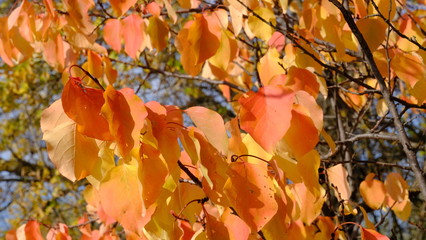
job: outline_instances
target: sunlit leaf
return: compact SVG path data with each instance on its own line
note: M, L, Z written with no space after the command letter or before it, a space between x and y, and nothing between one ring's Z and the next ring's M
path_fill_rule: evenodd
M223 154L227 156L228 146L228 139L223 120L221 116L216 112L203 107L192 107L185 110L185 111L190 117L197 127L201 130L212 145Z
M140 231L145 224L146 219L144 219L146 212L145 206L142 197L142 186L138 177L138 169L136 165L122 164L110 170L101 183L99 191L101 204L106 213L118 221L124 228L134 232Z
M257 93L251 91L247 95L240 98L239 102L241 106L240 114L241 128L249 133L263 148L269 152L272 152L274 146L278 140L282 138L289 128L292 116L291 113L293 103L294 93L292 90L278 86L267 86L259 89Z
M265 23L262 19L273 25L276 23L275 16L272 10L268 8L264 7L260 7L256 9L254 9L254 13L256 13L256 15L249 15L248 22L250 29L256 37L257 37L267 42L271 37L274 32L274 30L269 24Z
M43 132L43 139L46 143L49 157L61 174L72 181L79 180L90 174L98 160L98 147L94 139L86 136L77 131L77 127L76 123L67 117L62 108L61 100L58 100L49 107L48 109L44 110L41 119L41 128Z
M111 18L106 21L104 28L104 32L103 36L105 40L106 43L111 46L112 49L117 52L120 52L121 48L121 24L120 20Z
M135 14L132 14L121 20L121 32L124 43L124 50L131 58L136 59L139 57L144 40L144 29L145 27L143 19L139 15Z
M342 200L349 200L352 192L352 190L348 182L348 173L344 166L342 164L338 164L334 166L327 169L327 173L328 179L330 183L334 188L335 189L336 197L337 197Z

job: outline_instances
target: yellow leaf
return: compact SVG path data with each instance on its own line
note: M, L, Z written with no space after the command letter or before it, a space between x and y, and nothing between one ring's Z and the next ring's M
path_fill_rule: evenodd
M308 153L304 155L301 157L297 158L297 167L300 175L302 176L303 182L308 190L314 195L317 197L320 197L321 187L319 183L319 178L318 169L320 165L320 158L319 153L315 150L313 150Z
M98 147L94 139L86 136L78 132L76 123L67 117L63 110L61 100L57 100L50 107L43 111L41 119L41 126L43 133L43 139L46 143L49 157L61 174L72 181L79 180L90 174L99 160L98 157Z
M253 15L249 15L248 21L248 25L253 34L257 37L265 41L266 42L268 42L272 35L274 31L274 28L273 28L268 24L261 20L259 17L275 26L276 23L275 16L272 10L268 8L264 7L260 7L256 9L254 9L254 14L255 12L258 16Z
M271 84L271 80L278 75L283 74L285 73L284 69L279 64L283 61L279 58L279 54L278 51L274 48L270 48L266 54L261 58L258 64L258 70L260 79L263 85L266 86Z
M160 51L164 49L167 45L168 38L169 32L168 25L161 19L157 16L152 16L154 17L149 18L149 23L148 27L147 32L149 36L153 47L157 49L157 51Z
M195 124L204 134L209 142L223 155L227 155L228 149L228 138L222 117L216 112L212 110L203 107L195 106L197 107L192 107L185 110L185 112L189 115L191 119Z
M365 18L357 21L356 24L359 29L361 32L368 45L368 46L372 52L374 52L386 38L386 33L387 25L382 19L376 18Z

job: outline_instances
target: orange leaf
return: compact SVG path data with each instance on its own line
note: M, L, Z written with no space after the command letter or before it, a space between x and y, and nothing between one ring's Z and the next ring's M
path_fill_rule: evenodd
M144 38L144 21L139 15L135 14L131 14L125 18L121 22L121 32L125 47L125 52L132 58L136 60L139 56L143 44Z
M22 225L26 227L24 227L25 235L25 239L30 240L43 240L43 238L40 231L40 225L37 221L33 220L29 220L25 225ZM19 228L17 232L18 239L20 239Z
M113 136L118 145L120 152L123 157L127 155L134 146L134 141L132 137L132 133L135 125L135 122L132 117L130 112L130 108L125 98L121 92L115 90L112 86L113 85L109 85L103 95L104 96L105 102L101 110L102 114L108 122L111 135Z
M240 218L234 214L232 212L230 208L226 208L224 212L222 213L221 220L225 225L228 230L230 237L230 239L239 240L244 240L249 239L250 231L250 229L244 221Z
M197 107L192 107L185 110L185 112L189 115L191 119L195 124L204 134L209 142L219 151L223 154L227 156L228 146L228 138L222 117L216 112L206 108L195 106Z
M152 125L152 131L155 137L158 142L158 148L166 161L170 170L175 168L173 167L177 167L177 160L179 158L181 151L179 144L177 140L177 134L175 128L179 129L182 124L182 116L181 112L173 107L168 107L168 109L161 105L157 102L149 102L145 104L148 112L148 118Z
M148 113L145 107L144 103L141 98L136 95L133 90L133 89L128 88L124 88L119 90L119 91L124 97L126 101L130 108L130 113L135 123L132 133L132 137L134 141L134 147L138 146L140 139L141 131L144 127L145 118L147 117Z
M249 133L256 141L260 145L268 152L272 152L274 146L285 134L289 128L292 115L292 108L294 97L294 92L288 88L277 86L267 86L259 89L257 93L250 91L246 97L242 97L238 100L241 105L240 116L241 128Z
M319 87L320 87L315 75L313 73L308 70L301 68L294 67L290 67L285 84L285 86L287 86L294 90L295 92L300 90L304 90L315 98L317 98L317 96L319 91Z
M110 0L111 7L112 7L117 16L118 17L122 16L127 10L135 4L136 4L137 0Z
M50 107L43 111L41 119L41 128L43 132L43 140L46 141L47 149L49 157L60 173L71 181L79 180L90 174L98 160L98 147L94 139L85 136L76 130L77 126L72 120L67 117L62 108L61 100L57 100Z
M231 204L235 209L240 217L244 220L251 229L256 232L263 228L272 218L276 214L278 207L274 197L273 184L271 180L268 176L268 171L266 163L255 164L243 162L234 162L229 165L228 172L229 178L224 188L226 194Z
M121 48L121 24L120 20L111 18L106 21L104 28L104 34L103 34L105 42L109 45L110 45L113 50L117 52L120 52Z
M327 174L329 182L333 185L336 192L336 197L338 197L338 199L345 200L349 200L352 192L352 190L349 184L347 179L348 175L348 173L341 163L327 169Z
M77 29L85 35L91 35L93 30L95 29L95 27L92 23L90 19L90 17L88 13L90 8L94 7L94 1L92 0L83 0L79 1L71 0L64 0L63 2L67 10L68 14L66 15L67 21L70 25L74 25L73 27Z
M88 58L87 63L87 71L96 78L100 78L104 75L103 74L102 60L100 55L90 50L88 50L87 57Z
M288 152L291 152L297 158L301 157L306 154L313 149L318 142L319 138L319 133L312 120L309 115L308 110L303 106L294 103L291 113L291 122L290 127L283 137L288 149ZM303 144L300 143L303 142Z
M217 209L213 207L214 206L208 204L204 204L203 207L204 212L206 217L206 231L208 239L225 239L223 240L230 239L230 238L228 230L224 223L225 222L220 221L215 215L218 215L217 210Z
M386 192L385 187L383 182L374 178L375 174L374 173L370 173L366 176L365 180L361 182L359 189L360 189L360 193L364 200L367 205L371 208L375 210L380 208L384 201L386 196Z
M110 133L107 120L102 116L100 114L101 108L104 103L103 93L101 89L85 88L80 78L75 77L71 77L65 85L62 94L62 104L64 111L68 116L70 118L76 122L78 126L77 130L81 133L89 137L95 138L108 141L113 140L113 138Z
M362 228L361 235L361 239L364 240L388 240L390 239L386 236L381 234L374 230L365 228Z
M146 219L144 219L146 212L145 206L142 197L142 186L138 177L138 169L136 165L122 164L115 167L110 170L102 181L99 190L101 204L106 213L115 219L127 230L134 232L140 231L145 224Z
M323 188L320 188L320 195L315 195L306 188L305 184L301 183L296 183L289 186L292 191L296 202L300 208L300 218L305 224L309 225L318 217L321 212L321 209L325 200L324 195L325 197L325 192Z
M64 67L65 61L65 48L68 44L64 42L60 34L56 33L57 34L50 34L48 35L49 37L47 41L43 43L43 56L47 63L51 66L55 68L59 71L62 71Z
M186 72L194 76L200 72L202 65L206 60L214 55L220 46L220 32L212 32L212 30L221 30L214 26L218 24L218 21L212 22L208 22L202 14L195 14L194 16L195 20L187 22L176 38L176 46L181 55L181 62Z
M410 87L414 87L417 82L422 79L425 79L426 75L426 67L420 57L414 54L410 53L405 53L401 52L396 54L392 59L391 63L391 67L395 72L398 77L402 80Z

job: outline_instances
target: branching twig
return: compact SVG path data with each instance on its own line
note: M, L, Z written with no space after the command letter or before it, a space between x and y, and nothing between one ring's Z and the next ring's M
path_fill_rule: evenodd
M389 90L386 85L385 81L378 68L376 64L372 53L367 43L362 34L356 25L352 17L352 13L343 7L343 5L336 0L328 0L331 2L340 10L349 27L354 35L357 39L366 57L368 63L373 73L379 84L382 94L391 114L393 118L395 127L397 131L400 142L406 155L407 155L408 161L414 173L416 180L418 183L423 196L426 200L426 180L423 172L420 166L415 153L408 138L400 118L399 118L397 109L391 97Z
M202 182L193 174L192 173L179 159L177 162L179 167L184 171L195 184L196 185L200 187L201 189L202 187Z

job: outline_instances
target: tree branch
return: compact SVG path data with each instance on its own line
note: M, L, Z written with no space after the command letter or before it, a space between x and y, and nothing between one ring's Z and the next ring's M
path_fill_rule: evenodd
M352 17L352 13L346 9L345 9L343 5L336 0L328 0L331 2L340 10L343 16L355 37L356 37L363 52L372 71L374 76L377 80L379 84L382 94L392 116L399 140L408 159L408 161L414 173L416 180L418 183L423 196L426 200L426 180L423 172L420 166L415 153L408 138L405 130L402 123L395 105L391 99L391 95L389 90L386 85L385 80L381 74L375 62L371 51L369 48L367 43L362 34L356 25Z

